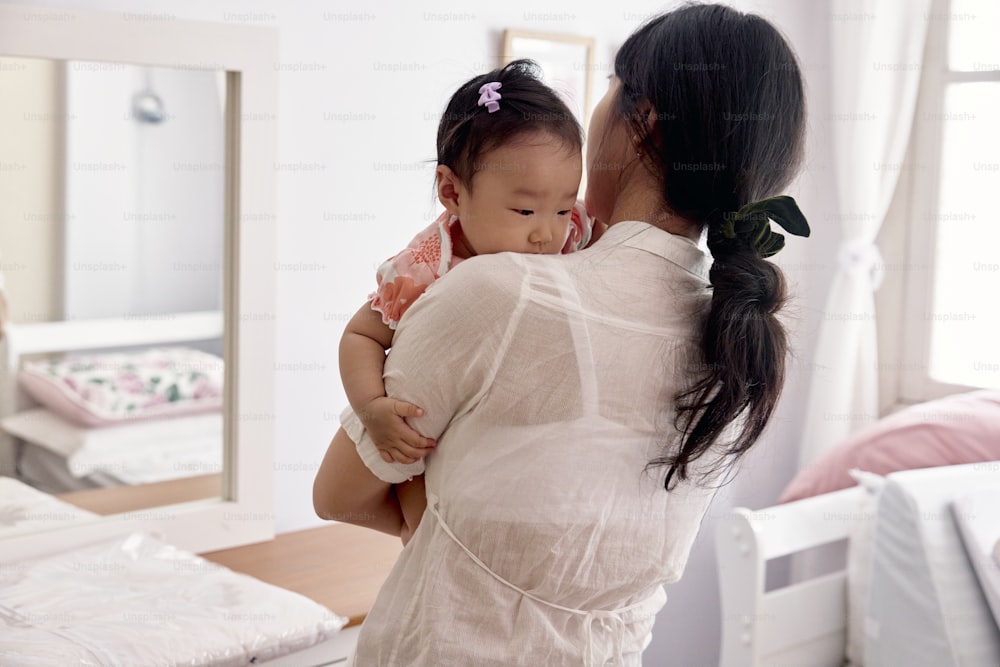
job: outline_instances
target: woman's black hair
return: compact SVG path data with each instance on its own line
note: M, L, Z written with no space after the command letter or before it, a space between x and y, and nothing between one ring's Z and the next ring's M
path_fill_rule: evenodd
M778 194L792 181L802 160L805 120L803 84L795 55L779 32L766 19L719 5L688 5L653 18L631 35L616 55L615 73L621 84L617 113L642 140L641 157L654 173L662 174L662 196L670 210L684 218L715 226L747 203ZM730 423L738 426L731 441L723 444L728 453L740 457L756 442L772 415L783 386L788 345L785 331L776 314L786 301L786 286L782 271L747 244L710 247L714 259L710 272L712 300L701 336L702 357L694 383L676 396L678 427L684 435L679 448L672 446L649 464L668 467L663 484L669 490L673 479L687 480L690 465L727 436ZM649 130L649 104L656 120Z
M557 93L541 81L539 67L532 61L520 58L503 67L470 79L453 94L440 120L437 136L437 165L447 165L467 187L472 188L472 180L476 172L488 168L481 159L492 150L531 133L544 132L561 140L569 150L582 150L582 130L578 121ZM491 114L485 106L478 106L480 86L490 82L501 82L499 108Z

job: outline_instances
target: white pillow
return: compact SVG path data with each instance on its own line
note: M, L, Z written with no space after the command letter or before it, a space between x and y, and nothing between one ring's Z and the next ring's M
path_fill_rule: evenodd
M903 665L965 666L1000 664L1000 636L961 541L949 506L955 498L970 491L1000 485L1000 473L982 469L982 463L898 472L888 475L879 499L865 628L866 634L864 661L866 667L896 667Z
M49 450L66 458L83 446L87 429L74 424L56 415L46 408L37 408L13 414L0 420L0 427L9 434L28 442L40 445Z
M43 447L66 458L67 467L74 476L81 477L97 472L109 474L126 484L139 484L220 472L222 466L223 420L220 412L131 422L118 425L92 428L80 427L43 408L37 408L12 415L0 420L0 427L14 436Z
M0 421L0 428L16 437L38 444L58 454L69 456L81 448L112 443L116 446L132 443L137 447L148 441L165 441L199 436L222 422L222 414L211 413L123 423L119 425L99 427L81 427L44 408L36 408L13 414Z

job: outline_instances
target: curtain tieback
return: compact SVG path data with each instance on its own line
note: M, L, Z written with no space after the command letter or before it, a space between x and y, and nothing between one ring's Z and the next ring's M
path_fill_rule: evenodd
M852 239L841 243L838 253L838 265L840 270L848 275L855 276L868 275L873 291L879 288L884 277L885 269L883 258L877 246L872 242L861 239Z

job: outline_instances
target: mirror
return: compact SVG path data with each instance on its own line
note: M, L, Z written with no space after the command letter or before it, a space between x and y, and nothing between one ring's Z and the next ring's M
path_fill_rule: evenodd
M225 113L225 72L96 62L0 57L0 153L8 164L0 195L0 272L4 273L12 358L4 372L20 376L4 378L15 399L0 417L13 468L7 475L83 510L103 515L144 510L166 503L221 497L223 446L223 372L222 346ZM175 332L152 331L157 342L122 347L114 345L115 325L93 329L96 338L85 352L75 350L74 327L45 327L43 322L92 323L96 320L163 324ZM35 355L21 354L19 334L23 325L34 325L34 334L63 332ZM10 513L0 520L0 534L46 526L46 521ZM197 332L199 320L216 319L219 331Z
M274 265L274 183L277 38L273 29L177 20L130 22L127 15L0 5L0 271L6 312L0 354L0 562L133 530L147 530L191 552L218 549L272 538L274 275L240 268Z
M589 127L590 115L594 104L591 88L591 74L595 68L594 59L595 39L591 37L553 33L506 29L503 38L503 62L508 63L515 59L528 58L539 64L545 80L562 98L584 128Z

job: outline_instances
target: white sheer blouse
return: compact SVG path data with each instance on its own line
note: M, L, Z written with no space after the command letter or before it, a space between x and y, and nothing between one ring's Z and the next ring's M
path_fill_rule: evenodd
M384 585L362 629L355 657L356 666L640 665L656 614L666 601L663 585L679 579L715 486L687 482L668 493L663 487L664 468L645 470L649 461L679 441L674 426L674 396L697 370L699 325L709 306L708 257L694 242L637 221L615 223L591 249L563 257L503 253L466 260L435 284L412 306L400 323L384 372L388 394L424 407L425 416L412 421L415 429L439 440L436 451L412 467L382 463L358 421L347 413L343 424L374 473L391 482L425 471L429 510Z

